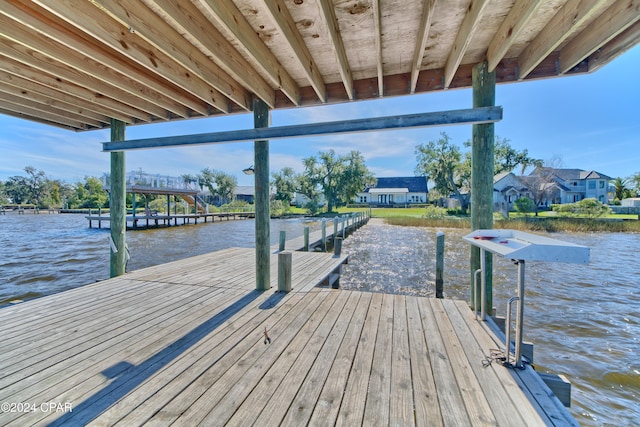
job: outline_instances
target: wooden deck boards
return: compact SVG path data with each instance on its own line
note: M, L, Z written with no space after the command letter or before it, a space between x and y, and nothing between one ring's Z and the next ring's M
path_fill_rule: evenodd
M113 279L13 306L0 309L0 332L4 338L0 354L0 402L35 404L35 412L0 412L0 425L174 425L395 425L566 425L572 422L556 412L547 390L526 378L526 374L494 363L485 368L481 362L497 344L484 325L477 322L465 302L388 294L355 292L315 286L346 260L326 254L293 253L293 292L277 293L277 255L272 255L272 291L253 291L255 276L253 250L231 249L141 270ZM71 403L73 412L42 411L40 403ZM265 329L270 340L265 343Z

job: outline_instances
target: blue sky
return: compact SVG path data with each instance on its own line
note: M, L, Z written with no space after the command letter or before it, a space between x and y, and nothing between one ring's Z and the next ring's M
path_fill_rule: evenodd
M496 135L508 139L515 149L528 149L531 157L547 160L556 157L561 159L564 167L594 170L613 177L627 177L640 171L640 82L636 71L640 68L640 46L636 46L595 73L529 82L498 85L496 91L496 104L504 107L503 120L496 124ZM32 166L45 172L49 178L62 180L72 183L83 180L85 176L100 176L109 170L109 154L101 151L101 143L109 139L109 130L102 130L78 133L0 115L0 181L15 175L24 175L25 166ZM471 125L372 133L275 140L270 143L270 167L272 172L289 165L299 172L303 171L301 159L333 148L338 154L358 149L376 176L412 176L416 162L415 145L437 139L443 130L460 146L471 137ZM271 116L273 126L447 110L471 107L471 91L465 89L327 106L274 111ZM212 145L127 152L127 171L143 169L147 173L177 176L188 173L195 174L208 167L237 176L240 185L252 185L251 177L242 174L241 170L253 164L253 143L235 143L222 145ZM253 116L249 114L127 127L126 139L253 128Z

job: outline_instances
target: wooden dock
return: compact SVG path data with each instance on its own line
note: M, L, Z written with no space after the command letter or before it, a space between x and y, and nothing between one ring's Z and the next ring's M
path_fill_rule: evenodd
M530 369L521 371L506 368L496 362L485 367L482 362L497 345L495 337L475 318L464 301L350 291L321 286L347 259L323 253L293 252L293 292L277 293L277 255L271 255L272 290L255 292L254 250L235 248L131 272L123 276L1 309L0 402L15 404L16 411L0 411L0 425L103 425L254 425L261 426L338 425L401 426L528 425L576 425L573 420ZM26 410L17 404L31 404Z
M126 217L127 229L130 230L165 227L182 225L197 224L199 220L203 223L226 220L246 219L255 217L255 213L250 211L245 212L228 212L208 213L186 214L137 215L135 216L129 215ZM103 223L110 224L110 215L89 215L85 217L89 222L89 228L93 228L95 222L98 228L103 228Z

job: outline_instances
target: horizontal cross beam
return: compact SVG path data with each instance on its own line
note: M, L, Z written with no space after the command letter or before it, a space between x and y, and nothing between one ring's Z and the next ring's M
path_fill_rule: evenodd
M160 148L207 144L216 144L260 140L272 140L286 138L362 132L437 126L463 124L472 124L493 123L502 120L502 107L482 107L478 108L425 113L339 121L240 130L188 135L107 142L103 142L103 151L107 152L154 148Z

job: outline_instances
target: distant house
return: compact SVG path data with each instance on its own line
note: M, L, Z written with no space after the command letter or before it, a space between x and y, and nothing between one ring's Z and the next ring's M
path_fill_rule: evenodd
M377 178L376 184L371 186L366 186L364 190L356 195L354 202L360 204L383 205L402 205L422 203L426 203L428 193L426 177L423 176L419 177L385 177Z
M522 197L534 198L534 193L544 195L539 202L540 206L548 206L552 204L561 204L577 202L586 198L593 198L607 204L612 198L613 190L609 182L611 178L595 171L587 171L579 169L559 169L544 167L535 170L527 176L518 176L508 172L496 175L494 179L494 195L493 199L495 207L511 209L515 200Z

